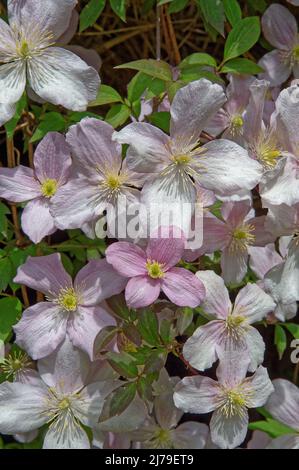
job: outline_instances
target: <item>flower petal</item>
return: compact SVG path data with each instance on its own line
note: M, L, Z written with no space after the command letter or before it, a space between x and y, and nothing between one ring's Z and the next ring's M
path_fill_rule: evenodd
M251 373L256 370L258 366L262 363L264 359L265 345L263 338L255 327L247 326L245 339L247 346L247 350L251 360L248 368Z
M199 80L192 82L178 90L174 98L170 109L171 117L170 134L175 146L179 149L196 143L202 131L209 121L216 113L226 101L226 98L222 87L203 78Z
M231 303L228 291L226 287L222 278L212 271L208 270L206 271L197 271L196 275L203 283L205 287L206 291L206 297L202 306L206 313L213 315L221 319L225 319L229 313L231 309Z
M43 445L43 449L90 449L90 442L86 433L84 429L77 423L72 414L68 413L58 418L50 425L48 430L45 436Z
M269 43L278 49L288 50L292 49L293 46L296 41L298 28L297 29L297 25L296 18L292 15L288 9L281 5L277 4L272 4L265 12L262 17L262 27L264 35Z
M276 252L274 244L269 244L264 247L249 247L249 252L250 258L249 262L251 270L260 278L258 279L263 279L267 272L271 270L275 266L282 262L282 257Z
M85 118L77 124L70 127L66 136L66 139L72 150L74 164L77 171L85 176L92 178L99 177L99 172L104 173L110 172L118 175L121 165L121 146L112 141L112 135L114 131L113 127L107 123L93 118Z
M70 153L70 149L67 144L63 135L56 132L49 132L42 140L37 147L34 156L34 162L35 174L41 183L45 180L50 179L54 179L58 182L59 186L65 184L68 178L72 161Z
M71 52L57 47L52 47L47 49L41 54L32 58L28 65L28 76L31 87L39 96L53 104L62 105L68 109L76 111L82 111L86 110L88 103L95 99L100 84L100 80L97 72L91 67L90 67L77 56Z
M267 445L266 449L299 449L299 438L298 434L286 434L288 435L283 435L278 437L274 439Z
M84 267L80 270L75 279L74 284L75 289L80 292L80 301L81 305L88 306L95 305L104 300L123 291L127 283L127 279L119 275L117 271L104 259L100 259L98 260L92 260Z
M0 103L5 105L8 104L14 104L18 102L22 95L25 89L26 83L26 65L23 60L19 60L11 63L7 63L0 66Z
M176 268L174 267L167 271L161 281L161 287L163 291L174 304L181 306L194 308L200 305L205 297L206 292L203 283L192 273L186 269L182 268Z
M189 421L184 423L183 423L175 429L172 433L172 440L174 449L204 449L206 444L209 432L207 424Z
M47 396L47 390L42 381L40 380L34 384L34 386L17 382L13 383L7 382L0 384L0 432L3 434L11 434L29 432L37 429L47 422L47 415L44 414L45 408L45 403Z
M0 196L10 201L15 202L22 202L30 200L35 198L41 196L40 184L35 180L33 170L21 165L14 168L0 168Z
M1 104L0 102L0 126L4 125L5 124L11 119L12 119L15 114L16 110L16 104Z
M53 217L50 213L48 200L45 198L39 197L27 203L27 204L22 213L21 220L22 229L34 243L39 243L44 237L49 235L53 233L57 230Z
M260 287L255 284L248 284L240 290L236 298L233 313L234 315L238 315L245 316L249 323L253 323L257 321L261 320L269 313L275 309L275 303L271 297L263 291Z
M187 413L192 413L201 414L208 413L216 409L220 390L217 382L208 377L198 376L194 376L192 377L184 377L175 387L174 398L174 402L177 407Z
M260 74L260 78L269 81L272 87L279 86L287 80L291 73L291 68L290 64L285 62L285 59L281 51L276 49L264 55L258 63L259 66L264 69L264 72Z
M273 393L274 389L268 374L267 369L260 365L254 374L254 375L250 377L245 380L245 386L249 387L251 391L249 399L247 401L247 408L253 408L260 407L264 405L271 394Z
M275 419L292 428L298 431L299 429L299 391L297 386L290 382L284 379L277 379L273 381L274 391L265 406L266 408L271 414Z
M72 282L71 278L65 271L61 262L60 254L56 253L50 255L38 257L33 257L29 256L24 264L19 267L14 282L23 284L30 288L41 292L50 297L58 296L62 288L72 287Z
M140 308L145 307L155 302L159 296L161 287L161 282L156 279L152 279L146 275L140 275L130 279L126 287L125 294L126 301L127 305L131 308Z
M106 326L113 326L116 324L115 320L107 311L100 307L87 307L79 306L77 310L69 319L67 328L70 339L73 345L85 351L89 356L91 361L93 359L94 341L99 332Z
M221 260L222 276L226 284L235 283L240 283L246 274L247 272L248 250L237 250L233 251L227 248L222 252Z
M132 277L147 274L146 265L146 255L144 251L138 246L132 243L126 242L117 242L110 245L106 250L106 259L114 268L118 272L122 275L126 277Z
M173 234L169 233L170 238L150 238L146 251L147 257L151 260L157 261L162 264L165 270L176 265L181 259L184 251L184 246L185 242L183 236L180 238L174 238L180 234Z
M21 320L13 327L16 334L16 343L21 347L26 350L33 359L38 359L46 356L52 353L65 338L67 323L67 319L68 315L61 311L60 307L54 304L47 302L42 302L30 307L24 311Z
M210 429L212 442L218 446L223 449L231 449L235 448L241 444L245 439L247 433L248 425L248 415L247 411L240 415L237 414L229 417L223 415L220 410L213 413L210 423Z

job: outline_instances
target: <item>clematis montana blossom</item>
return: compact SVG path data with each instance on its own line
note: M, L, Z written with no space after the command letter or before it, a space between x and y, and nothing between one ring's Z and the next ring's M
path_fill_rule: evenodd
M125 291L126 303L133 308L140 308L150 305L158 299L161 289L173 303L180 306L196 307L201 303L205 296L205 289L201 281L195 277L193 273L183 268L175 267L182 257L184 250L184 239L179 237L163 238L163 233L159 232L159 236L150 239L145 250L138 246L128 242L116 242L109 246L106 251L106 259L115 269L120 274L129 279Z
M255 284L249 284L240 290L233 305L230 300L228 291L222 279L212 271L199 271L195 274L203 283L206 289L206 298L202 306L205 312L215 318L204 325L197 328L193 334L186 342L183 349L183 355L193 367L202 371L210 367L225 352L233 354L237 351L246 351L249 361L248 367L250 371L254 371L263 361L265 346L262 336L251 324L263 319L266 315L274 310L275 306L274 300Z
M142 191L142 202L149 204L153 202L163 204L174 203L187 203L192 204L196 198L195 180L204 188L214 191L218 198L232 196L239 192L251 190L260 180L262 169L258 163L249 158L246 150L234 142L224 139L216 140L200 145L200 135L211 119L224 104L226 100L222 87L205 79L201 79L187 85L179 90L174 97L170 110L171 119L170 126L170 137L159 129L147 123L134 123L130 124L114 134L114 139L120 143L129 144L127 155L127 163L129 168L137 172L154 174L144 185Z
M267 370L261 365L251 377L246 378L249 359L245 356L236 353L236 355L222 358L216 372L218 382L208 377L201 376L185 377L175 386L174 401L176 406L186 412L199 414L213 412L210 424L211 440L221 448L234 448L240 445L246 437L248 426L248 408L255 408L264 405L273 389Z
M104 308L99 305L101 301L122 291L126 282L105 260L93 260L80 270L73 283L69 274L65 271L59 253L41 257L29 257L25 263L19 267L14 281L22 284L43 293L46 297L47 302L40 302L24 311L21 319L14 327L16 335L16 343L28 352L33 359L43 358L53 352L62 343L67 333L72 343L87 352L92 360L93 354L93 346L96 336L103 327L114 325L115 321Z
M57 229L54 219L50 212L50 207L53 196L65 185L69 177L72 162L69 148L65 140L64 136L56 132L49 132L39 144L34 155L34 169L29 168L21 165L14 168L0 168L0 196L7 199L12 202L20 203L29 201L22 213L21 219L22 229L34 243L38 243L46 236L54 233Z
M299 78L299 52L298 29L296 19L287 8L278 4L273 4L264 12L262 19L262 27L263 33L268 42L276 48L267 54L259 61L259 65L266 71L260 77L269 80L272 86L280 85L288 79L292 72L296 78Z
M58 350L47 358L38 362L39 375L27 383L13 382L15 383L5 382L0 385L0 432L4 434L29 433L47 424L49 425L45 435L43 449L63 449L90 448L90 442L83 426L91 427L97 425L106 397L122 383L116 380L105 371L105 367L100 367L95 380L90 380L89 375L91 366L86 355L73 346L67 337Z
M81 111L85 110L89 102L96 98L100 82L99 76L96 70L88 65L74 53L69 50L54 46L55 44L69 26L76 0L19 0L7 0L9 24L0 19L0 64L0 108L3 112L0 118L0 124L3 124L14 115L16 104L21 97L27 85L39 97L54 104L63 106L74 111Z

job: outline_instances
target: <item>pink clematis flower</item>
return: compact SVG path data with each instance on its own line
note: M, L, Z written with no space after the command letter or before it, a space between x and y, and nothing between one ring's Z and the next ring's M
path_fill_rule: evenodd
M99 305L103 300L121 292L125 286L126 280L115 271L105 260L93 260L80 270L73 283L71 278L64 269L58 253L40 257L29 257L25 263L19 268L14 281L41 292L46 296L47 301L38 303L26 309L21 319L14 327L16 335L16 343L28 352L33 359L38 359L46 356L53 352L62 342L67 334L73 344L87 352L92 360L94 340L101 329L107 326L114 325L115 321L107 311Z
M268 375L266 368L260 366L253 376L246 378L248 358L239 354L233 356L223 357L216 371L218 382L208 377L200 376L186 377L175 386L174 401L176 406L186 412L200 414L213 412L210 424L211 439L213 443L224 449L237 447L243 442L246 436L248 427L248 408L255 408L264 405L267 399L274 389Z
M212 253L216 250L222 250L221 261L222 275L226 283L240 283L246 274L248 258L251 246L263 246L275 240L275 236L265 230L265 216L254 217L254 212L247 202L227 202L222 205L221 212L223 220L221 220L209 213L203 218L203 245L201 249L201 253Z
M164 238L160 235L156 238L150 239L145 250L129 242L116 242L109 246L106 251L106 260L123 276L130 279L127 284L125 291L126 303L133 308L140 308L150 305L158 299L161 289L173 303L180 306L184 306L195 307L199 305L205 296L205 290L202 282L198 279L189 271L183 268L174 267L182 257L184 249L184 238Z
M81 228L84 224L97 220L109 204L115 207L122 196L127 202L133 204L138 202L140 191L136 188L142 184L142 179L127 168L126 161L122 161L121 146L111 140L114 130L112 126L102 121L92 118L84 118L80 123L70 127L66 139L72 151L74 170L72 177L53 200L52 212L58 227L62 229L71 228Z
M265 348L263 339L257 330L251 324L261 320L269 313L273 311L275 307L274 300L255 284L249 284L239 291L233 306L230 300L228 291L225 286L222 278L211 271L199 271L195 274L204 284L207 295L202 307L206 313L215 319L198 328L186 342L183 349L184 356L194 368L202 371L208 368L225 352L232 354L236 351L245 351L250 361L248 365L250 371L254 371L263 360Z
M1 19L0 28L1 45L0 50L0 62L4 65L0 65L0 108L5 111L0 120L1 125L14 115L16 105L25 90L27 82L33 95L57 105L62 105L77 112L85 110L89 102L96 98L100 82L99 76L96 70L85 63L79 56L68 50L54 46L69 26L77 0L42 0L20 0L22 1L8 0L8 11L9 25Z
M12 202L20 203L29 201L22 213L21 219L22 229L34 243L40 242L42 238L55 232L58 229L50 212L50 207L53 197L66 183L68 179L72 162L69 148L65 140L64 136L56 132L49 132L39 144L34 155L34 169L29 168L21 165L14 168L0 168L0 196L7 199Z
M44 436L43 449L85 449L90 448L90 442L83 426L91 427L97 424L104 405L105 400L111 392L120 386L121 382L115 378L105 363L97 364L97 374L89 375L93 367L84 353L73 346L67 337L58 350L45 359L38 361L39 374L30 382L24 383L16 382L12 383L6 382L0 384L0 432L4 434L30 433L45 425L49 424Z
M295 384L283 379L277 379L273 381L274 390L266 404L265 407L271 414L274 418L290 428L290 432L273 440L268 444L267 449L299 449L299 389ZM295 431L292 433L291 428Z
M292 72L296 78L299 77L299 52L298 29L296 19L284 6L277 4L271 4L263 15L262 20L262 27L264 35L268 42L276 48L267 54L259 61L259 65L266 71L260 77L269 80L272 86L280 85L288 79Z

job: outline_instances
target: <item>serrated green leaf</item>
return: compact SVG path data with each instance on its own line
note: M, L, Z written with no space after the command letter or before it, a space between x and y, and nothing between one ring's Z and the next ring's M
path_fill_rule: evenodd
M172 73L170 65L165 62L152 59L142 59L123 64L115 67L115 69L126 69L126 68L140 71L146 74L159 79L168 81L172 80Z
M225 20L223 4L221 0L197 0L197 1L204 16L205 21L210 25L218 32L224 37L224 22Z
M0 340L5 341L8 337L12 331L12 327L17 321L22 311L22 305L19 299L15 297L7 297L0 299Z
M122 21L126 22L126 0L108 0L110 1L110 5L112 9L120 19L121 17Z
M103 10L105 6L106 0L90 0L87 5L83 8L80 14L80 22L79 31L82 32L90 26L91 26L96 22Z
M131 112L127 105L123 104L115 104L117 105L113 105L106 115L105 120L107 122L115 128L116 128L122 125L127 121L130 116Z
M152 311L148 309L142 309L139 315L139 319L137 327L143 339L149 344L153 346L156 346L160 344L159 330L159 326L156 314Z
M248 59L244 58L237 58L229 61L225 63L225 64L220 71L222 73L228 73L247 74L252 75L261 73L265 70L258 65L252 61Z
M5 290L12 279L13 273L13 268L10 259L7 257L5 257L0 259L0 291Z
M236 23L241 20L242 16L242 13L241 8L237 0L223 0L224 11L226 16L226 17L232 26L235 26Z
M122 387L113 392L112 397L110 401L110 406L109 413L110 417L119 415L124 412L133 400L136 394L137 389L137 385L134 381L133 383L128 383Z
M138 369L132 356L125 352L117 353L112 352L108 352L106 356L107 359L112 368L122 376L130 378L135 378L138 374Z
M36 130L30 140L31 143L41 140L48 132L53 131L63 131L65 128L65 122L64 118L60 113L56 112L49 112L42 116L41 121L38 126Z
M95 100L89 103L88 107L93 107L102 105L107 104L121 102L123 101L122 98L116 90L110 86L105 85L101 85L98 92L97 96Z
M228 36L225 45L224 54L224 58L227 62L230 58L231 59L235 58L243 54L252 48L254 44L258 41L261 31L260 25L260 21L258 17L248 17L241 20L237 23L235 25L231 31Z
M275 325L275 335L274 342L277 348L279 359L281 359L285 350L287 346L287 339L286 334L283 328L279 325Z

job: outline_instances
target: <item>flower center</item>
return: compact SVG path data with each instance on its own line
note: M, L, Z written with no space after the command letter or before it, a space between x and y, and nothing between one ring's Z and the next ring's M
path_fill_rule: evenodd
M74 289L72 288L67 288L61 290L58 297L57 302L63 309L69 312L74 311L77 309L78 303L78 297Z
M248 245L252 245L255 241L255 237L253 233L251 233L255 231L255 227L253 225L247 224L243 224L245 225L240 226L233 231L232 234L232 240L230 246L230 251L244 251L247 249Z
M17 48L17 52L20 57L25 58L29 56L30 52L29 46L26 40L23 39L20 44Z
M106 182L107 185L110 189L115 190L119 188L120 188L121 184L120 177L111 175L107 177Z
M221 413L227 418L237 415L242 416L245 410L247 401L247 396L241 388L237 387L233 389L228 389L224 388L223 393L223 403L220 408Z
M70 402L68 398L64 398L59 402L58 406L60 410L65 410L69 408L70 406Z
M190 155L186 154L182 154L174 157L174 163L177 165L186 165L191 162L192 157Z
M41 185L41 191L43 196L49 198L50 198L56 194L58 187L57 181L54 179L46 179Z
M159 263L156 261L147 260L146 265L146 269L147 267L148 274L151 278L156 279L164 277L163 265Z
M295 63L299 62L299 45L297 45L293 48L292 52L292 56L293 60Z
M15 379L18 373L19 372L26 369L31 368L33 364L27 353L21 351L17 351L11 353L0 365L0 367L6 376L7 379L11 377L11 378Z
M265 148L261 150L258 156L262 163L268 168L273 168L276 166L277 160L280 156L281 154L280 150L274 148L274 149L269 148L266 146Z
M155 431L154 435L151 441L154 448L161 448L163 449L168 448L172 448L172 443L170 431L165 429L160 428L156 431Z
M243 325L243 324L246 319L246 318L240 315L237 315L229 314L226 319L225 324L227 333L229 336L237 341L243 336L245 329Z
M244 123L244 121L241 115L236 115L232 117L230 123L230 129L231 133L233 136L242 134L242 130Z

